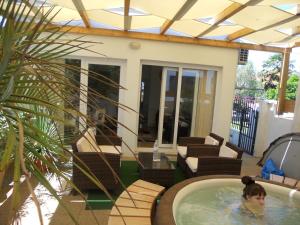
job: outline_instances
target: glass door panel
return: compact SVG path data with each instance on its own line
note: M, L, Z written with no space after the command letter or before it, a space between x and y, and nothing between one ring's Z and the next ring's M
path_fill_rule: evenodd
M208 135L212 128L213 114L214 110L215 96L217 72L212 70L206 70L204 71L203 72L203 76L200 77L199 86L199 90L197 98L198 103L196 109L195 119L196 123L195 124L194 135L202 137Z
M119 88L118 86L120 78L120 66L111 65L89 64L88 69L89 69L88 92L88 106L87 113L94 121L97 125L98 130L100 129L106 134L112 134L113 132L117 132L118 110L117 102L119 101ZM114 84L107 79L107 78L115 82L117 85Z
M81 60L79 59L65 59L65 64L70 66L65 68L65 76L69 78L73 86L77 88L77 91L72 93L71 94L72 98L65 101L64 105L66 109L74 109L79 110L80 94L80 76ZM79 131L79 118L75 117L68 113L65 113L64 116L66 122L64 125L64 140L65 144L70 144L74 137ZM69 91L71 90L67 90L65 91Z
M203 76L203 72L198 70L184 69L183 68L181 83L180 106L179 111L178 128L177 139L180 137L184 137L193 136L193 133L195 125L195 119L194 119L196 112L197 101L197 97L199 85L199 76Z
M140 91L140 108L139 115L138 146L141 147L152 147L155 141L158 137L159 112L160 106L161 88L163 67L160 66L144 65L142 67L142 75Z
M163 88L162 92L163 97L161 99L161 107L160 124L162 127L160 137L160 143L164 145L164 144L173 145L173 140L175 123L176 107L178 79L178 70L173 68L165 68L164 71Z
M140 100L139 135L138 146L147 147L152 147L156 139L158 139L160 147L168 147L175 146L179 137L196 136L205 136L211 131L213 115L215 93L216 81L216 71L195 69L162 67L163 66L142 65L142 72Z

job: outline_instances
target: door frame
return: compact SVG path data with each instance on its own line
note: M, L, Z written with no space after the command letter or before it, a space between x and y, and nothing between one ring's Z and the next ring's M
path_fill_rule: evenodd
M83 57L81 57L69 56L64 58L69 59L77 59L81 60L81 67L82 71L80 77L80 89L82 90L80 93L80 101L79 106L80 112L86 115L87 111L88 81L88 76L83 73L83 70L88 71L88 68L89 64L93 64L113 66L120 66L119 85L124 87L126 82L126 60L107 58ZM125 104L125 90L121 89L119 89L119 100L118 98L119 103L124 104ZM124 124L124 114L120 108L118 110L118 121L123 124ZM80 118L80 125L79 127L82 132L86 127L86 119L81 117ZM122 126L118 126L117 130L117 134L118 136L122 136L124 131L123 132L124 128Z
M161 86L160 103L159 125L158 128L158 142L160 147L171 147L173 148L176 144L177 135L178 131L177 130L178 126L179 112L180 97L181 89L181 82L182 68L172 67L163 67L162 80ZM163 144L162 142L164 119L165 104L166 88L167 70L175 71L179 72L178 73L177 82L177 89L175 106L175 115L173 137L173 143L169 144Z
M219 67L210 66L194 64L182 63L165 62L152 60L141 60L140 75L140 79L139 83L141 82L142 76L142 67L145 65L155 66L159 66L163 67L163 71L166 69L164 68L176 68L178 71L177 95L176 104L175 123L174 127L173 140L173 144L162 144L161 141L161 137L159 140L160 132L162 135L162 130L161 130L163 125L162 122L163 112L160 112L159 119L158 133L159 147L166 148L170 148L175 149L177 144L178 123L179 115L179 107L181 91L182 75L182 73L183 69L200 70L212 70L216 71L217 80L216 81L216 92L220 78L219 74L221 74L222 69ZM161 94L164 89L165 92L165 86L165 82L163 88L163 81L162 84L161 90ZM162 94L161 95L160 98L160 110L161 108L162 98ZM192 124L195 128L195 123L194 118L193 118ZM139 94L141 90L140 84L139 87ZM164 71L161 78L164 78ZM137 120L137 126L140 124ZM140 103L140 95L139 97L139 105ZM194 117L194 110L193 108L193 117ZM191 131L191 136L193 133L193 131ZM218 93L215 93L215 98L217 94ZM163 110L165 109L161 110L160 111L165 111ZM138 104L138 108L139 110L139 106ZM216 100L215 103L213 104L216 104Z

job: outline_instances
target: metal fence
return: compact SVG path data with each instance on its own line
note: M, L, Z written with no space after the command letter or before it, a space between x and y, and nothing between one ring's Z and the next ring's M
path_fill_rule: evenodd
M246 152L253 155L257 127L258 117L259 115L258 106L255 99L236 96L233 104L232 119L231 128L238 133L238 137L235 144L236 144Z

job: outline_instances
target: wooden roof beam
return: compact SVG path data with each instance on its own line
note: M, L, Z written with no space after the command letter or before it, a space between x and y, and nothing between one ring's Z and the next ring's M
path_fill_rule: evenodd
M295 36L300 34L300 26L295 27L293 28L291 33L288 37L284 38L278 42L286 42L290 40L295 37Z
M84 23L87 28L90 28L91 26L90 22L83 4L81 0L72 0L72 1L81 17Z
M32 4L27 0L22 1L24 2L24 3L27 7L32 8L32 12L35 12L33 13L38 14L39 17L43 17L43 9L38 9L38 7L33 4Z
M254 32L255 32L255 30L245 27L247 28L244 28L233 33L227 36L227 40L230 41L232 41L244 36L245 36Z
M292 30L292 34L290 35L296 36L294 35L299 35L300 33L300 26L296 26L298 27L294 27Z
M300 42L298 42L294 43L295 44L291 47L293 48L298 47L300 47Z
M272 24L264 27L257 30L253 30L250 28L244 28L240 30L229 35L228 36L227 40L232 41L243 37L256 32L265 30L290 22L296 19L300 18L300 15L298 14L297 14L278 22ZM249 32L246 32L247 31Z
M262 1L263 0L251 0L244 4L237 3L235 2L233 3L217 15L214 18L214 23L207 29L202 32L198 35L195 37L200 37L214 30L218 27L218 25L234 15L242 10L248 6L252 6Z
M145 40L159 41L168 42L178 43L191 44L207 46L216 47L220 47L236 49L242 49L240 48L246 49L263 51L278 52L283 53L285 49L284 48L268 46L251 44L233 42L216 40L200 39L193 38L187 37L182 37L170 35L164 35L147 33L139 32L129 32L117 30L104 29L98 28L92 28L88 29L81 27L64 26L60 27L61 31L66 31L72 33L82 34L89 35L95 35L113 37L129 38Z
M189 10L197 1L198 0L186 0L185 4L183 5L171 20L169 20L167 19L161 27L160 29L160 33L161 35L165 33L171 26L176 20L180 20Z
M132 18L133 17L129 16L130 3L130 0L124 0L124 30L127 31L131 29L131 22Z

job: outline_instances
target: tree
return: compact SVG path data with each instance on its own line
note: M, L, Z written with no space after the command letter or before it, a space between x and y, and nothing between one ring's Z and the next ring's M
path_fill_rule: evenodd
M263 83L263 85L266 92L269 89L276 89L280 80L280 75L282 66L282 62L283 58L282 59L282 54L278 53L271 56L265 61L264 60L263 66L262 64L263 69L259 74ZM294 62L290 62L289 67L289 74L293 71L295 67L293 63Z
M295 75L297 74L292 74L287 81L286 91L285 98L288 100L295 100L296 98L296 93L298 85L299 80L299 76ZM265 92L266 99L275 100L278 98L278 86L275 88L270 88Z
M292 74L289 78L287 82L286 99L291 100L295 100L296 98L296 93L299 82L299 76L295 75L297 74Z
M257 77L255 69L253 63L249 61L246 65L240 66L238 66L237 72L236 89L236 93L241 96L245 96L256 97L260 95L258 90L263 87L262 86Z

